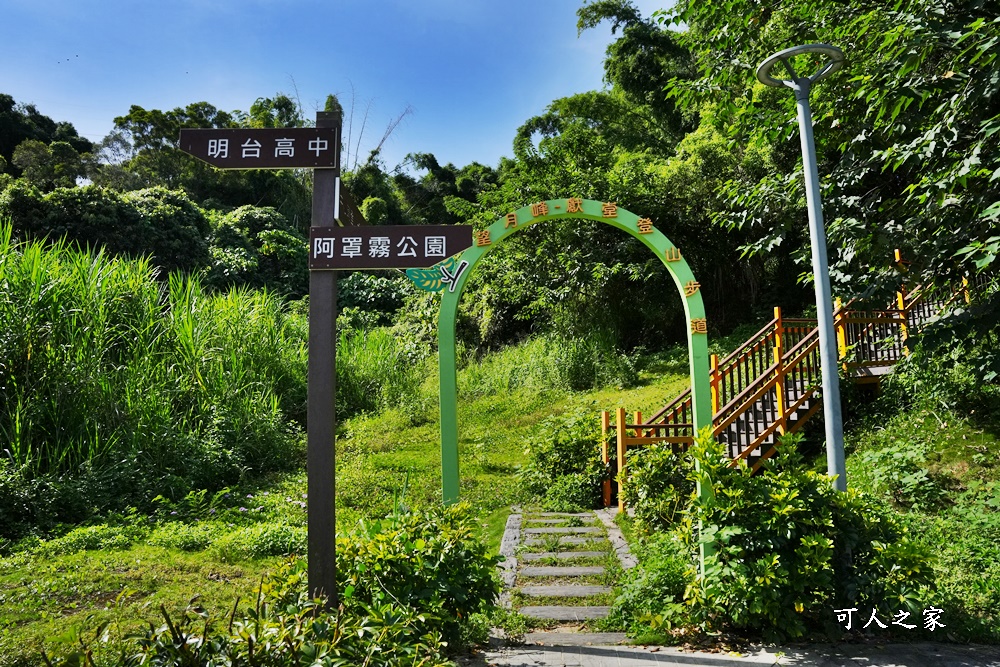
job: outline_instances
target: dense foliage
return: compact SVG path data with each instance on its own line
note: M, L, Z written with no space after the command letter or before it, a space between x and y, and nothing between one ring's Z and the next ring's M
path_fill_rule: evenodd
M517 473L526 493L542 497L542 506L551 511L574 512L599 507L601 500L601 482L610 474L601 459L597 424L592 414L578 411L567 415L548 419L543 424L536 439L526 447L526 452L530 457L529 462Z
M496 570L497 557L490 554L477 537L478 532L467 505L456 505L428 511L396 512L382 520L370 522L337 540L337 574L342 604L359 612L370 606L392 604L415 614L424 633L437 633L453 646L458 645L462 627L473 614L489 610L499 594L500 586Z
M792 440L787 437L774 462L765 464L761 475L752 475L745 465L733 469L716 441L701 436L691 450L691 457L700 465L691 475L712 493L693 496L686 529L688 543L706 549L704 578L693 582L685 593L695 619L712 627L728 627L759 632L772 639L799 637L811 629L836 633L836 619L831 610L852 607L876 610L888 619L901 609L920 618L923 604L930 600L933 572L930 553L910 537L897 519L878 503L853 491L844 494L833 489L830 478L807 469Z

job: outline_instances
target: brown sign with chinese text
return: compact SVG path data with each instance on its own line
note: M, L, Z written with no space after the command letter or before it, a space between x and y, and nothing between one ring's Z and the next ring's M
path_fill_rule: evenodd
M325 128L294 128L182 129L180 135L180 149L218 168L225 169L274 169L291 168L340 169L340 127Z
M309 266L310 270L342 270L427 268L472 246L472 227L467 225L395 225L389 226L346 227L312 227L310 231Z

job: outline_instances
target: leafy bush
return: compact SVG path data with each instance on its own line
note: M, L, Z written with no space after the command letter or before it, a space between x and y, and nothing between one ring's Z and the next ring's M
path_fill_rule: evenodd
M853 490L843 494L832 489L830 477L807 470L797 452L795 438L786 438L775 460L767 462L759 475L751 475L745 465L731 469L721 447L705 430L689 451L701 469L691 475L702 483L702 496L693 498L685 532L689 546L706 545L705 574L688 588L686 596L695 619L710 626L762 632L766 638L778 640L801 636L811 628L837 632L831 609L850 607L878 608L883 616L904 606L919 617L919 605L934 581L930 553L909 538L903 525L881 504Z
M651 445L636 450L630 457L625 480L620 480L620 492L633 513L637 528L642 531L665 530L675 525L682 518L695 486L688 477L688 467L682 455L670 446Z
M607 622L616 627L623 627L634 637L650 630L670 629L673 625L680 625L686 617L686 609L683 603L685 590L690 581L691 569L691 552L677 535L669 533L658 533L645 540L634 550L640 561L640 565L625 572L620 592L611 609Z
M269 289L278 293L299 297L308 292L308 243L306 238L288 222L284 216L274 208L246 205L238 208L216 219L209 238L210 251L212 259L206 282L212 288L223 289L238 286Z
M38 547L38 552L44 555L53 555L68 554L88 550L113 550L126 549L146 535L147 530L144 526L134 525L95 525L75 528L64 536L42 543Z
M555 478L545 491L542 505L544 510L556 512L577 512L597 507L600 501L599 487L595 486L591 475L584 473L571 473Z
M305 528L281 523L262 523L241 528L224 535L215 541L212 547L213 552L223 561L236 561L307 553L307 533Z
M372 605L395 604L423 619L422 632L440 633L447 642L458 643L463 624L473 613L489 611L500 590L496 571L497 557L489 554L487 547L477 539L475 524L466 505L456 505L423 512L397 513L382 520L363 524L353 533L338 537L336 546L338 589L342 592L341 601L350 609Z
M26 184L18 183L6 191L0 199L0 216L10 218L19 237L34 240L47 238L52 242L63 240L95 252L103 250L111 255L133 258L148 256L154 266L161 268L164 276L174 270L196 271L207 266L209 259L206 238L210 230L206 216L182 191L174 191L159 187L124 193L94 185L58 188L45 195Z
M387 326L392 324L393 316L402 306L407 296L415 291L413 284L404 276L398 274L380 275L369 272L352 272L338 282L338 304L341 309L355 308L372 316L375 326Z
M609 333L598 331L575 337L554 335L546 339L562 386L571 390L588 390L604 386L613 386L624 388L635 386L638 380L637 356L626 355L617 349L614 336Z
M518 477L528 493L544 496L546 504L550 507L589 509L599 506L601 495L601 484L608 473L600 457L600 435L597 423L592 414L582 409L570 414L545 420L538 429L539 436L528 446L526 452L530 457L528 462L518 473Z
M928 470L924 452L918 444L908 440L896 442L885 448L865 450L854 455L851 468L864 478L868 478L873 491L886 494L896 506L928 510L945 502L946 496L945 488L941 484L939 475L934 475Z

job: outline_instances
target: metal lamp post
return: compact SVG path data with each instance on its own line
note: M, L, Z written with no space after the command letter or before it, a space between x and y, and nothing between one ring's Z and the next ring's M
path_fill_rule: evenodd
M823 44L810 44L786 49L771 56L758 66L756 74L759 81L770 86L791 88L795 94L803 160L805 184L817 305L818 330L822 364L822 384L828 468L829 474L837 476L833 486L838 490L847 490L842 419L838 372L838 357L834 331L833 312L824 226L809 98L811 88L814 83L840 69L844 61L844 55L840 48ZM810 76L799 76L789 60L799 54L817 54L828 57L828 62ZM779 62L792 78L779 80L771 76L771 72Z

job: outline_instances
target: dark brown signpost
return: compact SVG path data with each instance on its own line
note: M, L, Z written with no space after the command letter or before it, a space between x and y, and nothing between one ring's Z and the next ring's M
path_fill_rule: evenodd
M337 606L335 559L335 427L337 287L334 270L343 270L430 267L472 246L471 226L392 226L360 227L368 224L341 181L339 173L340 159L341 115L333 112L317 112L316 128L264 129L181 129L180 149L221 169L315 168L310 239L309 335L307 409L308 556L308 583L311 596L327 595L329 607ZM450 274L442 267L441 278L454 284L460 272Z
M307 395L308 586L311 596L326 594L330 609L337 606L336 568L335 459L336 348L337 286L334 273L310 271L309 332ZM313 228L337 228L334 214L338 204L339 176L339 139L342 120L339 114L331 112L317 112L316 129L334 129L338 138L336 163L338 170L324 169L315 171L311 220Z
M393 226L353 227L312 227L310 233L309 270L347 270L424 268L432 266L472 246L472 226L432 225L397 225Z
M335 374L337 290L334 273L325 271L310 271L309 339L307 409L308 584L311 596L327 595L330 607L337 605L335 565L335 470L334 447L335 415ZM337 224L367 224L339 182L341 122L339 113L317 112L316 128L254 129L181 129L180 149L221 169L315 168L312 206L312 228L335 231Z

